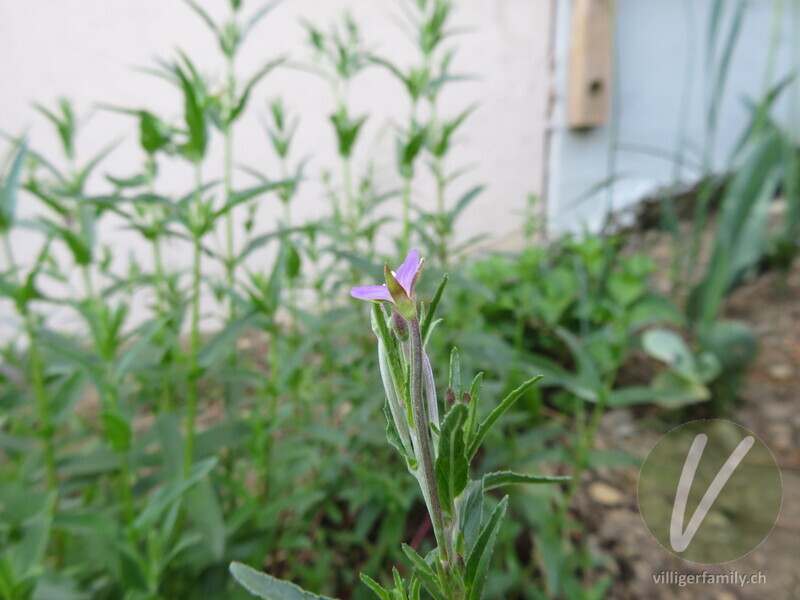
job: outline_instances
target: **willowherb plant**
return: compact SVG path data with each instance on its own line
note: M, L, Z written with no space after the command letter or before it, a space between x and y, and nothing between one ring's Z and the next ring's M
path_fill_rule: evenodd
M482 373L475 377L468 390L461 390L458 352L454 349L451 357L449 386L442 407L439 402L430 361L425 351L426 342L439 321L434 320L435 312L447 281L446 275L427 308L416 300L415 287L425 263L416 250L411 250L396 272L384 265L385 284L351 288L350 296L372 302L372 328L377 338L380 372L386 394L387 439L402 455L409 471L418 481L435 535L436 547L424 557L408 544L402 547L413 568L409 578L402 577L397 569L393 568L393 589L388 589L367 575L361 574L362 581L382 600L412 600L420 598L423 587L436 600L478 600L482 597L496 538L507 508L507 496L497 503L488 518L484 518L484 493L505 485L519 483L537 484L562 482L570 478L525 475L508 471L489 473L475 479L470 478L470 465L490 430L498 420L541 376L532 377L514 390L481 421L478 411ZM256 596L270 600L320 597L239 563L232 563L231 572L241 585Z

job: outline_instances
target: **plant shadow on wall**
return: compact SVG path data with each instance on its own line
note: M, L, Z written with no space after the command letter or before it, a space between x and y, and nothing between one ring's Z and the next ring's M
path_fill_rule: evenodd
M692 226L701 234L717 214L710 262L686 268L681 224L673 218L675 292L655 292L653 262L645 253L630 251L628 234L565 237L541 246L534 196L530 198L526 245L520 252L466 258L457 220L484 189L475 185L459 195L452 149L470 122L472 103L448 115L440 93L467 77L453 72L455 20L448 0L416 0L402 5L416 44L414 65L397 65L371 51L354 17L331 26L304 23L312 59L304 68L329 83L336 159L320 176L330 214L300 223L294 209L303 185L315 177L315 162L298 156L295 137L304 122L289 100L274 95L259 109L258 95L276 70L295 66L288 57L270 58L246 78L240 75L241 55L263 19L281 17L274 3L259 7L231 0L227 19L217 23L199 3L187 1L187 13L205 22L221 54L222 78L209 78L192 57L180 51L146 71L179 98L183 114L177 122L142 107L102 106L134 122L142 160L121 175L103 171L114 144L83 157L80 118L67 100L35 106L58 138L63 156L43 156L36 140L4 134L9 149L1 166L0 232L3 242L0 294L16 332L3 349L0 382L0 598L7 600L238 598L314 598L293 585L341 598L600 598L610 589L603 556L590 551L574 502L585 473L601 465L635 466L636 458L593 448L604 412L635 405L657 406L667 421L694 413L696 402L718 415L729 409L754 350L752 334L718 318L726 295L753 270L788 269L795 259L798 210L796 148L770 116L787 82L772 86L757 105L730 174L703 178ZM409 110L395 129L397 189L381 189L375 167L352 160L370 115L354 113L348 89L364 69L384 69L406 93ZM237 130L256 112L262 112L272 159L265 170L237 152ZM124 257L104 233L115 226L142 238L150 254ZM759 219L780 185L790 215L777 235ZM630 361L645 354L663 365L652 379L630 381ZM174 168L193 175L181 196L164 193L166 175ZM346 290L373 301L370 335ZM397 272L382 268L385 241L396 243ZM220 180L209 179L214 145L220 145ZM666 220L674 214L668 197L660 206Z

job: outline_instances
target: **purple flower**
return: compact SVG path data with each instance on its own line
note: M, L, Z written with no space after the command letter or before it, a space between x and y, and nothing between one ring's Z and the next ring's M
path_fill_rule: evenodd
M405 260L394 274L386 263L384 270L386 284L380 285L353 287L350 292L351 296L358 299L376 302L390 302L405 318L414 318L416 313L414 287L424 263L424 259L420 259L418 251L413 248L408 254Z

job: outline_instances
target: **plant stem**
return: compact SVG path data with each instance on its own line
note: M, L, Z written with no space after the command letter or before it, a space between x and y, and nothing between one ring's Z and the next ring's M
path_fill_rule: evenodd
M36 333L33 318L27 308L24 313L25 329L28 336L30 346L29 350L31 377L33 385L37 410L40 422L40 432L44 453L47 486L50 491L58 492L58 481L55 451L53 438L54 433L50 417L46 391L44 381L43 364L39 353Z
M235 88L235 82L233 56L228 56L226 63L227 79L227 87L224 100L223 114L225 118L225 123L223 131L224 141L223 176L224 196L226 205L231 201L232 193L233 137L231 114L233 110ZM232 290L235 272L234 247L233 211L229 209L226 213L226 272L229 286ZM235 305L231 297L230 304L231 320L235 315Z
M91 277L91 274L88 265L83 265L81 269L82 276L87 297L91 303L94 303L95 299L94 289Z
M269 352L270 380L267 386L267 395L266 418L263 423L258 439L260 440L264 432L269 428L269 434L263 444L259 441L257 448L258 454L263 453L264 459L263 478L263 488L264 497L269 497L270 467L272 460L275 438L279 395L278 390L278 374L280 367L280 352L277 344L278 334L277 327L273 320Z
M156 314L161 319L165 319L167 314L168 306L166 295L166 281L161 244L161 237L159 233L152 238L153 251L154 285L156 296ZM160 412L165 413L171 410L169 377L165 374L162 380L159 407ZM149 194L154 194L155 160L152 155L148 155L145 172L146 176L146 189ZM154 220L163 221L164 217L162 208L158 207L151 210L151 216ZM160 327L155 341L160 345L165 344L165 336L162 328Z
M556 523L562 529L562 533L565 537L567 533L565 526L566 513L581 481L583 473L588 465L588 456L594 444L594 440L600 420L605 410L606 403L617 374L613 373L603 385L600 391L600 395L592 410L588 423L585 423L585 411L583 407L583 400L577 399L581 407L581 411L576 423L577 428L576 437L576 456L574 462L574 471L558 511Z
M194 242L193 255L190 342L188 366L189 372L188 377L186 427L186 437L184 461L184 477L189 476L194 458L195 432L198 396L198 359L200 344L199 324L200 310L201 254L202 254L201 237L200 232L194 232L193 237ZM195 167L195 202L199 206L201 199L200 195L201 183L200 165L198 163Z
M403 226L402 233L402 248L400 249L401 253L407 252L411 246L411 230L410 213L411 191L411 176L405 175L403 176L402 199L402 222Z
M448 260L448 229L447 216L445 206L445 200L446 178L444 174L444 169L442 157L437 157L434 162L434 169L436 181L436 186L438 217L438 223L439 245L438 251L440 264L441 268L446 268Z
M344 191L347 214L346 218L348 222L352 242L355 247L357 242L355 234L357 229L359 218L355 204L355 199L352 187L351 161L349 156L342 156L342 167Z
M130 461L128 451L123 449L118 449L116 452L118 458L120 471L119 475L120 479L120 484L119 491L122 502L124 519L125 523L128 527L128 533L134 541L136 537L133 529L133 525L135 518ZM119 415L119 404L114 392L119 386L113 381L113 376L110 376L111 367L109 364L105 378L105 384L106 390L101 391L103 399L103 410L109 413Z
M233 124L232 115L235 99L235 80L233 55L229 54L226 61L227 81L226 93L223 98L223 115L225 119L225 124L223 133L225 145L224 150L223 179L225 203L230 203L233 195ZM234 242L233 209L229 209L226 213L226 241L225 266L228 290L232 292L235 285L235 274L236 266ZM230 411L233 401L234 389L230 380L224 383L226 408ZM229 299L229 322L233 322L236 318L236 305L232 294ZM235 366L235 353L229 352L227 359L229 367Z
M44 454L47 486L50 491L58 493L58 483L54 441L54 431L51 423L44 380L43 366L39 352L34 320L27 307L23 307L20 311L30 346L29 352L30 360L31 378L33 383L36 406L40 421L40 435L42 442ZM18 279L18 268L8 232L2 236L4 247L14 281Z
M409 330L411 342L411 352L410 393L416 436L418 441L419 463L422 470L422 478L420 482L424 491L442 562L451 567L453 555L452 541L447 534L434 468L434 459L431 441L430 429L423 396L423 345L418 317L415 317L409 320Z

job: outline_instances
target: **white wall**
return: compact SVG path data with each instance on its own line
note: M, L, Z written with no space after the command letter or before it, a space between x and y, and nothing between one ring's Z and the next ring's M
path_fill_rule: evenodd
M631 146L646 146L671 154L676 154L682 123L691 147L704 147L705 100L709 79L704 65L708 23L713 0L617 0L615 11L616 74L613 86L615 116L610 125L585 132L569 131L564 125L570 13L568 1L558 2L556 45L555 105L547 206L550 225L556 230L577 230L585 225L594 228L601 224L607 206L618 209L633 203L655 189L673 182L675 173L673 160L634 150ZM713 161L716 168L725 169L732 149L748 119L742 100L759 98L764 88L764 75L770 44L773 10L779 0L750 0L730 69ZM791 7L799 4L792 0L782 3L775 82L788 73L790 63L800 65L800 57L792 58L792 39L798 42L800 7L794 14ZM790 112L790 102L784 102L775 109L778 119L795 127L800 123L800 111ZM613 176L617 177L615 184L587 196L587 191ZM684 170L680 177L682 181L693 181L698 171ZM735 0L726 1L728 17L732 16ZM683 94L688 94L687 113L682 117ZM616 136L618 151L609 152ZM729 20L723 23L721 30L727 31Z
M104 191L103 174L130 175L142 164L143 156L137 146L134 120L92 108L99 103L145 108L180 121L181 99L168 84L131 68L152 65L154 57L173 58L177 47L183 48L211 77L221 77L222 65L214 42L202 22L180 0L2 0L0 6L0 130L13 134L29 133L31 146L46 156L58 156L58 142L46 123L30 107L34 100L51 107L60 95L72 99L81 117L93 113L78 137L79 163L113 139L125 139L91 181L91 191ZM458 0L455 25L470 31L452 40L459 46L454 71L475 75L475 81L456 84L444 95L442 113L455 115L473 101L481 104L463 131L450 167L475 166L461 185L487 184L488 188L464 217L461 240L482 232L499 239L520 228L519 217L530 192L540 193L549 71L550 0ZM404 65L416 60L415 50L398 26L401 2L366 0L286 0L262 23L246 45L237 68L243 76L251 74L266 60L285 53L298 62L311 60L300 17L325 27L347 9L353 14L372 48ZM312 157L308 173L317 181L325 168L336 168L333 133L328 119L333 104L325 82L301 70L281 69L259 86L251 101L252 113L236 128L235 160L276 174L274 160L260 124L266 100L280 94L301 120L294 158ZM386 189L397 188L392 124L406 119L405 97L398 83L382 70L373 67L357 80L351 95L356 112L370 113L356 159L362 167L369 158L376 162L380 184ZM121 231L111 219L100 232L103 241L112 243L122 269L133 251L148 265L149 250L134 233ZM295 222L329 212L319 183L305 184L293 215ZM191 174L184 166L164 164L157 191L179 195L191 189ZM18 232L12 239L19 259L29 260L36 250L35 238ZM203 174L208 179L220 177L220 140L216 140ZM414 190L414 203L434 203L433 190L421 181ZM259 230L272 230L276 201L262 210ZM228 0L200 0L212 15L224 15ZM187 247L178 245L170 253L174 266L188 265ZM236 186L253 185L246 177L238 174ZM245 14L261 4L245 0ZM23 213L35 212L35 203L25 202Z
M58 96L67 96L84 115L97 102L144 108L180 118L179 97L163 82L131 70L134 66L150 66L154 57L172 58L176 47L185 49L210 75L221 75L221 66L213 40L196 17L180 0L34 0L0 2L0 106L0 130L17 134L30 128L32 144L46 155L57 155L56 140L29 106L34 100L50 106ZM453 161L453 166L475 165L472 182L485 182L490 188L466 220L468 232L486 231L498 237L516 226L513 211L523 206L527 192L539 191L548 69L549 2L542 0L462 0L457 3L456 25L472 31L453 40L459 47L455 70L476 75L477 81L457 84L444 98L443 114L455 114L474 100L480 103ZM300 62L310 59L300 18L325 26L347 9L355 16L372 48L405 64L415 61L415 51L398 26L400 3L369 0L287 0L269 16L247 45L238 71L246 76L269 58L285 53ZM312 155L312 173L333 165L333 136L327 117L332 107L326 84L308 73L283 69L260 86L251 104L256 114L237 128L237 160L269 169L271 157L258 120L266 99L281 94L302 118L297 156ZM360 156L377 158L386 187L396 186L391 124L405 117L405 101L398 83L376 67L358 80L351 96L357 111L370 113ZM84 157L118 136L136 137L132 120L100 112L88 123L78 143ZM126 143L107 161L105 171L120 174L142 162L134 143ZM179 193L191 187L184 174L168 173L162 189ZM317 214L322 200L313 188L302 198L299 214ZM203 0L201 4L214 14L223 14L227 0ZM219 175L217 154L208 161L207 177ZM432 200L427 189L418 189L416 201L423 204Z

